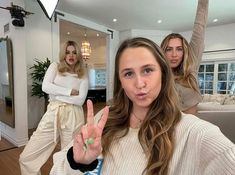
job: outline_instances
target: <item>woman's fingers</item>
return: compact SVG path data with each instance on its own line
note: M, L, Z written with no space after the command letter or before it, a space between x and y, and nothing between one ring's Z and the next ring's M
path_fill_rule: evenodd
M88 99L87 102L87 125L90 126L88 125L93 125L94 123L94 116L93 105L92 101Z
M81 127L81 133L83 141L84 142L86 142L84 141L90 137L88 131L87 125L85 125Z
M103 129L107 121L108 116L109 112L109 108L110 107L106 106L103 111L103 113L97 125L99 129L101 129L103 132Z
M75 161L79 161L79 156L80 158L80 159L85 156L85 152L83 151L82 152L82 148L84 150L84 145L83 141L82 136L83 135L79 134L75 137L73 147L74 155L74 159Z
M83 144L83 140L81 134L78 134L76 137L76 142L79 144Z

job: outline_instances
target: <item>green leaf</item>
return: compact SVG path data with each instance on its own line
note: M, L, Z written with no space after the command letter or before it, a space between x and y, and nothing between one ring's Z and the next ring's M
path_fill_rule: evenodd
M47 57L45 61L40 61L42 60L35 59L35 64L29 68L31 70L30 75L32 79L31 95L34 96L36 96L40 98L43 97L46 99L48 98L48 94L44 93L42 90L42 82L46 72L48 68L51 63L51 62Z

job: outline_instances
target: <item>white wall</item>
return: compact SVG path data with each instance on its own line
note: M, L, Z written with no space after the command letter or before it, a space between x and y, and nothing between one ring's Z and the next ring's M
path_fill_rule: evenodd
M0 33L0 37L4 37L8 36L12 41L13 45L14 77L14 84L15 106L15 128L12 128L7 125L3 123L0 123L1 131L3 136L14 144L20 146L24 144L27 140L27 133L28 135L27 128L27 91L26 58L26 43L25 39L26 33L25 28L16 27L11 24L11 17L9 11L1 9L0 14L1 18L0 23L1 28ZM20 0L11 0L13 1L5 0L0 0L0 6L6 7L10 7L10 2L13 2L13 4L18 5L24 8L24 1ZM10 31L4 35L3 27L6 23L10 23Z
M152 30L144 30L134 29L130 29L132 30L128 30L120 32L120 41L124 41L123 40L128 38L131 37L144 37L150 39L155 42L160 46L161 41L163 40L165 36L172 32L173 31L168 31Z
M205 38L205 51L214 51L218 50L235 49L235 23L232 24L224 25L223 25L215 27L209 27L206 29ZM235 51L227 51L225 52L217 52L205 53L204 52L202 61L217 60L223 60L226 58L231 59L235 59ZM186 31L188 32L182 32L181 34L185 36L188 39L190 39L192 32L190 31Z
M51 21L47 18L46 17L42 10L37 1L31 1L25 0L26 4L26 7L27 11L33 12L34 14L27 17L26 23L27 27L26 30L27 34L26 41L26 48L27 70L27 80L28 92L27 90L28 96L28 128L36 128L38 123L42 117L44 113L44 100L43 98L39 99L38 97L32 96L31 95L31 86L32 82L31 78L29 74L31 72L29 68L35 63L34 59L45 60L48 58L52 61L58 59L56 54L53 58L53 44L52 25Z

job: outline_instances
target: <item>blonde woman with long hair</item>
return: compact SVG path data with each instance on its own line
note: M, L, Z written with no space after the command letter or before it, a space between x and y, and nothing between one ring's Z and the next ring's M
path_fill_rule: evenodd
M174 78L177 86L177 89L180 101L180 106L182 111L186 113L197 114L197 105L202 99L198 85L198 72L204 48L204 38L207 21L208 11L208 6L209 0L198 0L198 4L197 11L194 23L193 32L190 42L188 43L186 39L181 35L177 33L172 33L165 37L161 44L162 49L163 49L171 67L174 74Z
M86 98L88 90L88 85L87 72L84 66L79 47L75 41L67 41L64 45L60 52L60 58L58 63L54 62L50 65L45 74L42 86L42 90L48 94L49 94L49 104L46 112L42 118L36 130L31 137L20 156L19 161L22 175L40 175L40 169L52 153L59 140L60 140L62 150L72 139L73 133L80 125L84 124L84 114L82 106Z

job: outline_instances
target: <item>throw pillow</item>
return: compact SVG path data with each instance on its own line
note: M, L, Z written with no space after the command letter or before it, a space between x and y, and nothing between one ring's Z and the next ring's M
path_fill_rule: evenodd
M235 95L230 95L226 96L226 97L223 104L226 105L228 105L235 104Z

